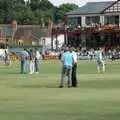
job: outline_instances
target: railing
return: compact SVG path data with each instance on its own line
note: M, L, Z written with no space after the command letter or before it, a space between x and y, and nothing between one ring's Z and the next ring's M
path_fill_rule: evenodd
M17 45L9 45L9 48L29 48L33 47L33 48L37 47L42 48L44 46L42 45L21 45L23 46Z
M19 60L20 60L20 57L16 55L10 55L10 60L14 61Z
M72 34L76 33L80 33L78 34L85 32L97 32L101 31L99 32L103 31L107 32L105 31L110 31L114 30L112 31L120 30L119 25L113 24L115 25L110 24L108 25L100 25L102 26L98 25L91 26L81 27L75 27L69 28L61 27L53 28L52 31L52 35L65 34L69 34L74 33Z
M57 60L58 58L58 56L56 55L43 55L42 58L43 56L43 60Z

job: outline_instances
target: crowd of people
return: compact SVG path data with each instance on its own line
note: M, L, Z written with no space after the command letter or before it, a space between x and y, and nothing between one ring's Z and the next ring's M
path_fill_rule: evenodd
M31 74L35 73L39 73L39 63L42 58L41 54L40 53L37 49L34 51L32 50L34 49L26 50L28 49L24 49L24 50L18 53L18 54L20 58L20 73L22 74L27 73Z
M60 86L58 87L63 88L65 85L65 81L66 75L68 79L67 82L68 87L77 87L78 84L77 79L77 68L78 58L78 54L77 49L76 49L73 47L65 47L61 52L59 56L59 60L60 59L62 64L61 75ZM42 58L42 56L38 50L39 49L32 50L34 49L24 49L24 50L19 52L18 55L20 58L20 72L21 74L28 73L30 74L39 73L39 65L40 61ZM91 52L89 52L90 60L95 59L98 73L105 72L105 53L104 49L100 48L97 50L91 50ZM9 55L7 51L5 49L5 59L4 59L6 66L8 63L9 59Z

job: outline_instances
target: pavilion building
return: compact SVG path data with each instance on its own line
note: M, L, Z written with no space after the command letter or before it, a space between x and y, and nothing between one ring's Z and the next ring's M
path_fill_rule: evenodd
M107 47L107 48L119 46L120 44L120 4L120 0L118 0L116 1L95 2L89 2L85 5L75 10L69 12L65 14L65 22L66 24L64 29L65 39L65 44L69 45L73 45L77 47L95 48L98 47Z

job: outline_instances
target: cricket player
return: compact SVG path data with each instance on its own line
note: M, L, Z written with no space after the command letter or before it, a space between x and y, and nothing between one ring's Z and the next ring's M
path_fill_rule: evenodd
M98 73L103 72L105 72L105 62L104 59L105 61L104 56L104 49L102 49L100 48L96 53L97 67Z

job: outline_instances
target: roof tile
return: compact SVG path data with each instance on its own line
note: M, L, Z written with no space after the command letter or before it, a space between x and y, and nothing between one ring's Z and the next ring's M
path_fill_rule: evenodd
M89 2L85 5L77 9L67 13L66 15L75 14L91 14L100 13L106 8L113 4L115 1L108 1L104 2Z

